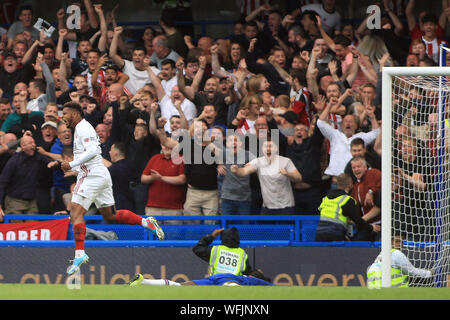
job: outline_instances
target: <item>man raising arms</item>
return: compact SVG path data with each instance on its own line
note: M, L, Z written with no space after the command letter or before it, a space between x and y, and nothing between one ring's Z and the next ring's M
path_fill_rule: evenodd
M75 129L73 149L74 159L72 162L63 161L60 166L64 172L71 171L78 171L77 183L73 191L70 216L73 228L75 243L75 258L73 264L67 271L69 276L79 269L82 264L88 262L89 258L84 249L86 227L84 216L93 202L107 222L113 223L137 225L141 225L150 231L162 241L164 238L164 233L154 218L150 217L144 219L128 210L120 210L116 212L112 188L112 181L108 170L104 165L102 160L99 139L94 128L83 117L83 111L80 104L71 102L64 105L62 119L69 128Z

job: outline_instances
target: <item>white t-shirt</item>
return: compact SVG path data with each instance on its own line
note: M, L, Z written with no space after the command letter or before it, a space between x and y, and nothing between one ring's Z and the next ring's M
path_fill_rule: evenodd
M295 206L294 197L290 179L280 173L280 169L285 169L289 174L297 169L296 168L291 159L274 154L273 159L270 163L266 157L261 157L253 160L249 163L252 167L256 168L261 187L261 192L263 199L263 207L270 209L281 209L293 207Z
M44 98L45 100L45 94L41 94L38 98L30 100L27 105L27 110L31 112L37 112L41 111L39 105L39 101L41 98L41 102Z
M170 96L166 94L160 102L161 116L167 119L167 122L165 126L165 131L171 133L170 126L170 118L175 115L179 115L178 111L172 102ZM197 115L197 111L196 107L192 102L185 98L181 105L181 109L182 109L185 116L190 125Z
M124 60L123 73L129 76L129 79L125 85L134 96L137 91L145 86L146 84L151 83L147 70L137 70L132 61ZM160 70L154 67L151 67L156 76L160 73Z
M347 164L352 158L350 147L352 141L357 138L362 138L367 146L373 144L378 136L380 129L375 129L367 133L357 133L349 138L341 131L333 127L327 122L318 119L317 125L322 134L330 141L330 159L328 168L325 170L325 174L332 176L338 176L344 172Z
M333 13L329 13L324 9L322 4L311 4L301 7L301 11L303 12L309 10L315 11L316 13L320 15L322 22L323 27L326 32L331 35L333 34L333 31L338 30L341 28L341 16L336 9Z
M174 76L172 79L168 80L162 80L161 83L162 86L165 91L166 95L170 96L172 92L173 87L177 85L177 76Z

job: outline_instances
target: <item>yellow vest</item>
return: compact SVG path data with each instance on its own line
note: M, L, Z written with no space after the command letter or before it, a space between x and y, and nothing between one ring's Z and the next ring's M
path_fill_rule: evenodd
M367 285L369 289L380 289L382 286L382 270L381 263L375 263L367 270ZM408 287L408 277L402 273L401 269L391 267L391 287ZM391 253L396 250L392 248Z
M209 264L211 269L210 275L229 273L236 275L242 275L245 270L248 257L246 253L243 249L239 248L230 248L226 246L221 245L217 246L213 246L211 252Z
M356 201L351 196L347 195L343 195L336 198L332 199L325 197L322 202L319 208L320 214L320 221L327 221L341 224L347 227L349 218L343 215L342 207L346 204L352 199L356 205Z

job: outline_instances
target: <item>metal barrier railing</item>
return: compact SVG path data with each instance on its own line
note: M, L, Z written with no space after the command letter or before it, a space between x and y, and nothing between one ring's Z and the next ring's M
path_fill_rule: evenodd
M276 231L283 232L283 239L277 239L277 233L275 232L270 240L286 240L298 242L299 241L314 241L314 237L315 229L320 218L316 216L291 215L287 216L239 215L219 215L215 216L154 216L168 231L174 232L178 231L193 232L197 229L202 228L209 231L222 228L226 229L231 226L238 225L247 232L251 232L253 230L263 232L262 228L270 226L268 232ZM44 221L65 219L70 217L66 215L5 215L5 223L18 220L27 221ZM95 224L103 221L102 215L85 215L85 222L95 228ZM163 224L167 221L177 221L186 222L199 221L199 223L193 224L169 225ZM111 224L97 224L98 228L105 230L107 226L113 228ZM150 235L149 240L153 240Z

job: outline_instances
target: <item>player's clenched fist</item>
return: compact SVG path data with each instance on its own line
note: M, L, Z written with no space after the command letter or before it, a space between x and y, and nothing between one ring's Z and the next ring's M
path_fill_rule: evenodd
M61 164L61 169L65 172L70 171L72 169L69 163L70 162L64 161L62 161Z

